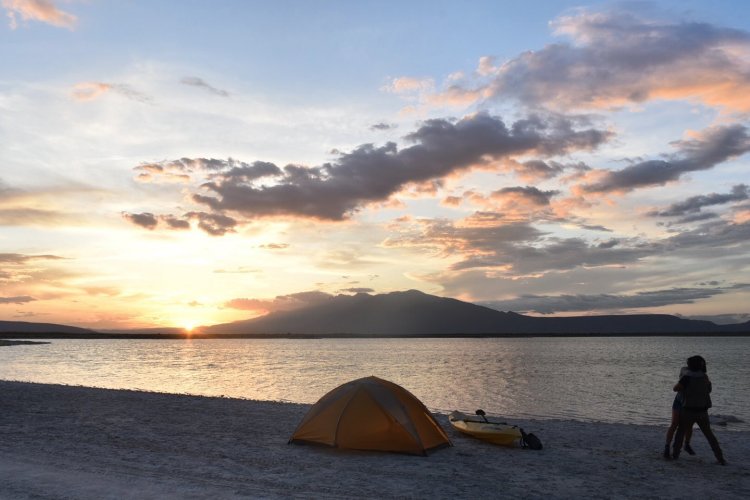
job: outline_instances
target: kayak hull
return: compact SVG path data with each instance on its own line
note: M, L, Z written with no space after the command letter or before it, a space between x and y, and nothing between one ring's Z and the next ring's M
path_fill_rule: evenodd
M523 438L519 427L504 423L494 422L485 422L480 416L465 414L461 412L455 411L449 415L449 421L452 427L461 433L495 444L510 447L519 447Z

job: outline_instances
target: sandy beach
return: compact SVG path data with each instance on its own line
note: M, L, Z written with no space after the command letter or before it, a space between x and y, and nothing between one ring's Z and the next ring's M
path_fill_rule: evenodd
M455 445L424 457L385 453L345 451L309 446L287 445L288 438L309 407L305 405L0 381L0 499L281 498L474 498L478 497L553 498L682 498L687 497L750 498L750 433L715 428L730 465L724 467L717 465L704 438L698 432L694 441L697 456L684 455L677 461L666 461L660 456L664 427L551 420L517 422L540 436L546 447L541 451L501 448L460 435L451 429L445 415L436 415Z

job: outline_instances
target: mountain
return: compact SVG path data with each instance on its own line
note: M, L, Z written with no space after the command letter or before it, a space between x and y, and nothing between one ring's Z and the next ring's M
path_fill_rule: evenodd
M202 328L202 333L232 333L269 334L300 333L316 335L325 334L394 335L448 334L463 333L481 334L497 332L499 325L520 326L525 317L511 312L506 313L453 299L433 296L414 290L377 295L359 294L351 296L339 295L326 302L290 311L274 313L258 318Z
M454 299L433 296L414 290L377 295L359 294L352 296L339 295L326 302L290 311L278 312L254 319L205 327L200 332L207 334L289 334L320 335L343 334L370 336L426 335L543 334L643 334L750 332L750 324L720 326L708 321L690 320L668 315L617 315L541 318L500 311Z
M64 325L47 323L18 322L12 321L0 321L0 332L5 333L55 333L78 334L89 334L96 333L91 330Z
M377 295L364 294L335 296L324 302L293 310L273 313L254 319L202 327L191 333L192 337L245 335L250 336L377 336L476 335L612 335L685 334L750 334L750 322L722 326L706 320L691 320L669 315L654 314L559 317L533 317L510 312L504 312L450 298L444 298L412 290ZM183 338L186 334L182 329L162 328L97 332L69 326L52 324L0 321L0 337L9 338L16 334L30 338L74 337L79 338Z

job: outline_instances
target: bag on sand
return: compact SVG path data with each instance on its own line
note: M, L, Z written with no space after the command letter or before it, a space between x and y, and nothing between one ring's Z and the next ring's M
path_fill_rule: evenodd
M534 450L541 450L543 447L541 440L537 436L532 433L526 433L521 429L520 429L522 436L522 444L524 448L528 448Z

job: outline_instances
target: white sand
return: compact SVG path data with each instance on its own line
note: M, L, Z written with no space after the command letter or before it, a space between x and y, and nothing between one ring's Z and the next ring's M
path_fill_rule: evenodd
M730 465L718 466L703 436L698 431L693 441L697 456L684 455L676 462L664 460L660 455L665 428L652 426L552 421L526 421L521 426L539 435L546 448L541 451L502 448L459 435L450 428L445 415L437 415L455 445L424 457L372 452L353 452L311 446L287 445L287 440L309 406L303 405L34 384L0 381L0 499L287 498L291 497L318 498L495 498L500 496L530 498L750 498L750 433L715 429Z

